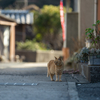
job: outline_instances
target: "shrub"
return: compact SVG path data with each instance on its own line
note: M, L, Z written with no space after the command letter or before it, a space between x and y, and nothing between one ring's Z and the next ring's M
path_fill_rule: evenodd
M17 50L30 50L34 51L39 50L51 50L43 43L37 42L34 40L27 40L24 42L16 42L17 46Z

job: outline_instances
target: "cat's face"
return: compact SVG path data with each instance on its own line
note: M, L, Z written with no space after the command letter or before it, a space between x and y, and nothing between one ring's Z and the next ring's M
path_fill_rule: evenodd
M55 61L54 62L56 66L62 66L62 58L60 56L59 58L55 57Z

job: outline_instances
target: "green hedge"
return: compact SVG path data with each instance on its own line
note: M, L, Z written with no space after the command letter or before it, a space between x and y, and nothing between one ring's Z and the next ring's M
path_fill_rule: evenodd
M30 50L34 51L39 50L50 50L47 46L46 44L45 46L45 44L41 42L42 43L38 42L34 41L36 40L27 40L24 42L16 42L17 48L17 50Z

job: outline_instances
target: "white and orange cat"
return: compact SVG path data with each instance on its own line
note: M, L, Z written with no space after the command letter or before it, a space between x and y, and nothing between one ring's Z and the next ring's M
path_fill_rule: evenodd
M48 62L47 69L47 77L50 76L52 82L53 80L54 82L53 77L55 74L56 76L56 81L58 81L58 75L59 77L59 81L63 81L61 79L62 73L64 69L64 64L62 58L60 56L59 58L55 57L55 60L51 60Z

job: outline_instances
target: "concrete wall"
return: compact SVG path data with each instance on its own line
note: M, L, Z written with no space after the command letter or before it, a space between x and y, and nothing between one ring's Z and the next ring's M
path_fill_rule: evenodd
M54 50L48 51L30 51L18 50L20 51L16 51L16 55L19 55L21 58L21 56L25 56L25 60L23 61L28 62L47 62L53 59L55 58L53 57L58 57L63 55L62 52L63 51L52 51Z
M80 8L79 15L79 34L80 34L79 38L81 39L81 36L82 38L84 34L85 36L85 32L86 28L88 28L92 27L92 24L94 24L94 0L82 0L78 1L80 2L79 10Z
M70 55L72 55L74 51L75 44L75 40L76 42L78 38L78 13L67 13L67 24L66 28L67 36L67 47L68 47L70 51Z
M70 55L72 55L75 50L75 46L77 43L76 44L74 43L80 41L81 43L80 47L81 45L81 47L85 46L86 38L85 32L86 28L93 28L92 24L93 25L95 21L94 14L95 14L94 11L94 0L75 0L74 3L75 10L74 8L74 10L78 13L72 13L74 12L70 13L67 13L67 15L66 20L67 18L66 24L67 22L66 27L66 32L67 36L66 34L67 40L67 47L68 47L70 51ZM98 8L99 10L99 5Z
M81 75L86 78L89 82L93 83L96 82L100 82L100 66L94 66L96 65L92 66L87 65L89 64L82 63L78 63L78 67Z
M80 74L90 82L91 81L90 72L90 67L88 67L88 64L82 63L78 63L78 65L77 63Z

